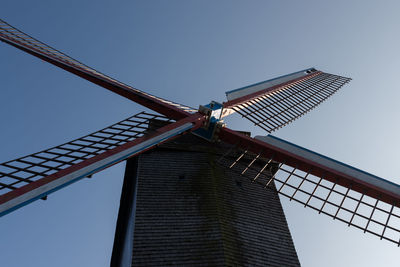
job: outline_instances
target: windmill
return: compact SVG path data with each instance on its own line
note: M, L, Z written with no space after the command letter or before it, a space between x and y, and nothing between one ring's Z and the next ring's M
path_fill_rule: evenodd
M79 179L93 174L117 162L141 153L182 134L193 132L213 142L223 142L232 146L228 153L218 160L219 163L246 176L255 183L267 188L274 182L279 193L327 215L397 244L399 243L398 210L399 191L398 186L348 166L271 136L264 138L252 138L226 128L221 119L235 112L240 114L265 130L271 132L285 125L310 110L332 94L350 79L321 72L312 68L228 93L228 102L221 104L214 102L201 107L198 111L148 94L130 87L106 76L72 59L2 22L1 31L1 40L20 49L117 93L161 114L164 117L142 113L115 125L58 147L7 162L2 164L2 182L1 213L5 214L36 199L44 198L50 193ZM153 118L176 121L152 133L146 133L142 128ZM278 162L279 169L274 176L262 174L270 171L268 167L271 162ZM124 128L128 123L130 128L122 133L109 133ZM253 168L260 166L266 166L258 170ZM101 134L103 140L97 140ZM254 176L247 175L255 172Z

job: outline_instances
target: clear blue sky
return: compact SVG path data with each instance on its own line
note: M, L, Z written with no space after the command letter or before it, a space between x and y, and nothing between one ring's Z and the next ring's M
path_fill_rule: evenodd
M225 91L312 66L327 72L352 77L353 81L314 111L276 133L280 137L398 183L400 179L398 164L400 147L398 118L400 114L398 81L400 66L399 46L400 5L398 1L323 1L93 1L26 1L2 0L0 18L94 68L133 86L159 96L196 107L212 100L223 101ZM0 162L48 148L95 131L143 110L140 106L2 43L0 47L0 122ZM84 180L49 196L48 201L38 201L0 219L0 266L108 266L111 252L124 166L120 164L90 178ZM397 246L369 235L282 199L285 211L301 263L305 266L399 266L400 251ZM245 121L234 118L227 122L232 128L249 130L256 134L264 134Z

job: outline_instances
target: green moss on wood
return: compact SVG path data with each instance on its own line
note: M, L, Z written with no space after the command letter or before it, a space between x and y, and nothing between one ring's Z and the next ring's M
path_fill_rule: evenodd
M237 218L234 209L231 204L228 197L229 193L232 193L227 185L228 181L224 181L224 177L229 179L221 168L215 164L216 161L214 153L207 153L209 163L209 167L207 168L200 169L197 176L193 178L191 189L192 193L198 197L198 206L200 214L208 219L206 221L202 226L200 230L205 234L213 232L216 224L218 225L218 232L220 233L222 242L219 240L211 241L206 245L212 249L219 249L223 247L225 261L225 265L229 266L240 265L243 263L240 238L234 224Z

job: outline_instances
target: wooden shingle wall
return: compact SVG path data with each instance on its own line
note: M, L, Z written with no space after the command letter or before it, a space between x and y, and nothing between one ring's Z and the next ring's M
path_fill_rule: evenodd
M141 155L138 160L138 177L135 224L132 260L132 266L300 266L284 214L277 193L263 188L216 164L217 155L224 152L224 147L212 145L192 135L186 135L157 149Z

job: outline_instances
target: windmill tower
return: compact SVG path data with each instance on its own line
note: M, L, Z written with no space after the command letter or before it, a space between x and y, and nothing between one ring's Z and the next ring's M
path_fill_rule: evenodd
M3 215L39 198L44 198L49 194L84 177L89 176L120 161L134 157L178 136L190 132L209 140L210 144L222 143L228 146L227 152L214 161L234 173L239 173L257 186L271 190L314 209L319 212L392 242L399 244L399 186L377 177L272 136L253 138L225 127L221 119L235 111L270 133L285 125L310 110L331 95L350 79L321 72L314 69L308 69L227 93L228 101L222 105L214 102L202 107L197 111L185 106L153 96L128 86L94 70L21 32L1 20L0 39L9 44L136 102L162 115L139 114L105 129L57 147L3 163L1 177L0 213ZM152 132L147 131L147 126L153 117L171 121L171 123ZM271 171L273 163L277 170Z

